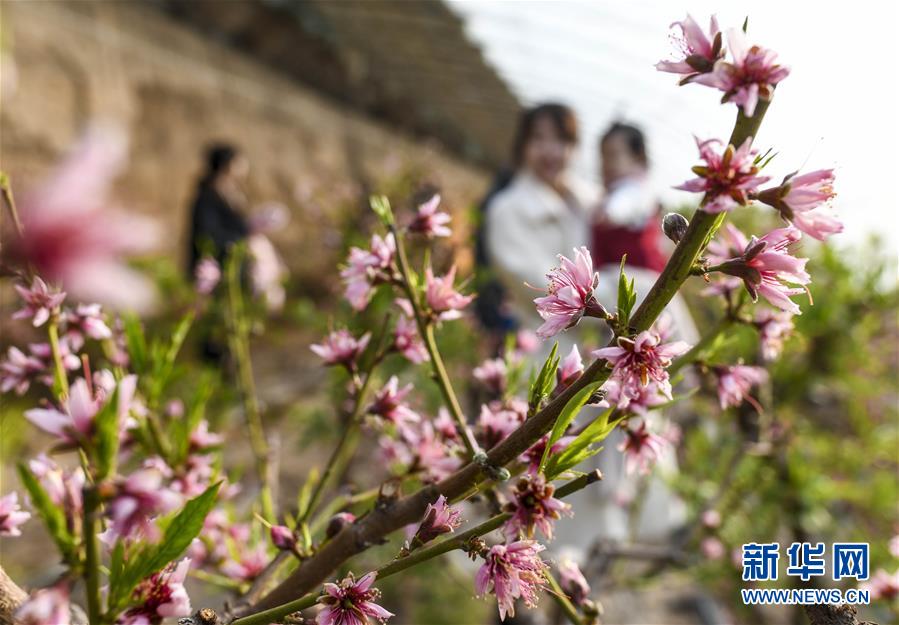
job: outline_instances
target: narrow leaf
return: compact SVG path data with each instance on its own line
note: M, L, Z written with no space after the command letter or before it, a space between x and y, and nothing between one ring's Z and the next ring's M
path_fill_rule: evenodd
M562 437L564 433L586 403L593 394L602 384L602 382L594 382L587 385L577 393L568 401L555 422L551 431L540 462L539 470L542 472L550 453L552 446Z
M67 527L65 514L62 509L53 502L36 477L23 463L17 465L21 481L28 492L34 509L43 521L50 535L66 560L70 558L75 545L74 540Z

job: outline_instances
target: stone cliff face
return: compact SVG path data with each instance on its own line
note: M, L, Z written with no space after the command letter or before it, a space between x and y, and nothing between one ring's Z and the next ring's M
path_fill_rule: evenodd
M0 168L10 174L18 194L39 179L91 120L113 119L125 126L131 137L131 164L117 185L117 200L129 208L158 218L170 233L159 252L182 262L188 205L201 164L201 151L212 140L227 140L242 147L253 163L248 191L253 203L276 201L287 205L293 218L288 228L272 237L290 265L296 283L307 283L312 293L325 277L333 277L343 234L357 226L363 200L370 191L408 191L425 182L439 186L460 227L460 240L466 236L464 209L479 198L487 183L487 174L427 141L416 138L301 84L295 79L151 6L125 2L3 3L4 54L15 64L15 80L10 80L10 65L5 62L0 125Z

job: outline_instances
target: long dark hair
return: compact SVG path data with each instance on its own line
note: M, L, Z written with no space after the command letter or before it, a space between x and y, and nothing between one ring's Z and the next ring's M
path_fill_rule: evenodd
M533 134L538 120L544 117L549 119L560 136L566 143L575 144L579 143L579 131L578 122L573 110L565 104L550 102L536 105L524 111L520 116L513 144L512 161L516 168L522 164L525 149Z
M602 136L600 140L600 146L613 136L620 135L625 142L629 150L636 160L641 163L644 167L648 167L648 158L646 141L645 136L642 130L636 126L621 122L614 122Z
M221 172L225 170L235 158L239 155L239 151L235 146L225 143L216 143L207 148L205 156L206 169L200 179L199 186L204 187L209 186Z

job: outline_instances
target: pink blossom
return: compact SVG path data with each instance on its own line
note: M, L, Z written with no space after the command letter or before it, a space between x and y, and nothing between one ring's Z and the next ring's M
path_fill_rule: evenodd
M718 213L731 210L737 206L746 206L750 198L757 193L759 185L767 181L769 177L757 175L759 170L754 162L755 152L752 148L752 138L747 138L739 148L729 145L720 153L716 147L723 143L716 139L702 140L696 138L701 158L706 164L693 167L693 172L698 176L674 188L686 191L704 193L700 206L707 213Z
M528 608L536 607L540 592L545 584L547 567L538 554L546 548L532 540L522 540L511 543L498 545L491 548L485 558L485 563L480 567L475 580L476 593L481 596L490 591L497 597L500 621L515 615L515 601L520 598Z
M695 82L716 88L724 92L723 101L729 101L741 106L745 115L750 117L754 114L759 98L770 101L775 86L789 75L789 69L776 63L777 53L756 45L750 46L744 33L739 29L729 29L727 35L728 45L733 61L718 60L711 72L697 76Z
M645 415L649 410L669 402L670 398L663 393L657 383L651 381L645 386L636 386L624 384L618 379L613 378L606 381L602 387L604 394L604 403L615 406L620 410L639 415Z
M269 528L270 538L274 546L280 550L295 552L297 549L297 540L293 531L288 527L281 525L274 525Z
M126 478L120 479L116 485L116 490L107 507L106 512L111 521L110 530L110 538L115 537L129 538L141 535L150 540L156 540L159 531L152 522L153 517L170 512L181 504L182 498L178 493L165 486L163 472L156 468L143 468L136 471Z
M640 388L647 386L652 380L663 395L671 399L671 386L666 368L671 364L671 360L687 351L689 347L684 341L677 341L663 344L658 334L652 331L644 331L632 339L620 336L617 341L617 346L602 348L593 352L594 357L606 359L613 367L612 375L622 385L621 392L629 396L635 396Z
M896 558L899 558L899 534L891 538L888 544L888 549L891 555Z
M445 406L441 406L438 410L437 416L433 422L433 426L440 436L448 440L454 441L458 439L458 433L455 422L452 417L449 411Z
M18 492L11 492L0 498L0 536L20 536L21 532L19 526L23 524L31 517L31 513L22 510L18 502Z
M892 574L881 568L872 575L870 580L859 585L861 589L868 590L871 594L871 599L876 599L891 600L899 596L899 568Z
M185 558L176 563L172 562L163 569L141 582L134 591L133 596L134 607L130 608L118 618L115 625L148 625L159 622L167 618L188 616L191 611L190 599L184 585L191 563L190 558Z
M22 319L31 318L34 327L39 327L49 320L51 314L57 311L66 297L66 293L61 291L57 288L50 288L40 277L34 276L31 287L27 288L19 284L13 286L25 303L24 307L12 315L12 319Z
M572 515L571 506L554 497L554 486L546 481L542 475L528 475L518 481L511 495L511 500L505 509L513 515L504 525L504 534L509 541L523 537L530 539L534 537L535 530L539 530L548 541L553 539L553 524L564 515Z
M268 311L278 311L282 309L285 301L285 290L283 285L288 273L287 268L271 241L262 234L254 233L247 239L247 246L250 263L249 273L251 286L255 295L262 298Z
M73 350L79 350L84 345L85 336L100 341L112 338L112 332L106 323L100 304L78 304L74 310L68 309L63 311L62 318L65 325L65 334Z
M718 528L721 524L721 515L717 510L709 509L702 512L701 519L703 525L709 528Z
M652 467L659 458L665 448L669 445L669 441L665 438L649 431L645 420L636 428L624 426L623 430L626 437L618 449L624 453L626 462L626 470L628 474L638 472L645 475L649 473Z
M262 204L254 209L248 220L251 231L255 233L268 233L275 232L284 228L290 223L290 213L286 206L278 202L269 201Z
M420 364L429 360L429 355L426 348L419 335L417 324L410 316L400 315L397 320L394 332L394 349L414 364Z
M93 433L94 419L101 408L105 397L105 392L101 394L99 388L94 395L84 378L79 378L70 387L68 396L63 400L61 409L49 408L38 408L25 411L25 417L39 428L57 437L66 443L79 443L82 439L90 437ZM129 374L118 383L119 391L117 409L121 423L129 412L136 387L137 377Z
M46 375L42 381L48 386L52 386L54 379L53 370L55 367L51 344L47 343L33 343L28 346L31 355L43 361L45 366ZM60 357L64 369L68 371L73 371L81 368L82 364L78 355L73 352L68 336L64 335L59 338L59 349Z
M794 314L801 314L800 307L791 300L790 296L807 292L805 288L789 287L788 283L805 286L811 282L811 276L804 270L808 259L794 257L789 250L790 246L801 239L801 232L793 226L774 230L759 239L752 237L739 257L721 263L717 268L721 272L741 278L747 290L756 302L760 294L776 307Z
M7 357L0 363L0 392L5 393L14 390L17 395L23 395L29 388L33 380L42 376L46 370L46 364L40 359L25 354L15 346L10 346L7 353Z
M515 336L515 352L518 356L531 354L536 351L539 346L539 337L537 337L536 333L526 329L520 329Z
M486 360L472 371L473 376L487 388L491 393L500 394L505 391L507 384L507 367L505 361L500 358Z
M16 625L71 625L69 590L64 581L55 586L39 590L32 594L14 613Z
M351 573L337 584L331 583L324 584L322 596L317 601L326 607L316 616L316 624L321 625L367 625L373 621L380 623L386 622L394 614L375 603L381 596L381 592L372 587L376 577L376 572L369 572L358 580Z
M20 208L25 234L11 252L21 263L33 265L42 276L61 285L71 294L85 301L103 302L116 307L125 307L140 311L147 310L154 301L155 293L151 282L124 263L123 256L150 251L158 239L158 229L154 222L134 214L109 208L107 198L113 180L124 167L127 149L127 139L113 127L92 127L45 183L25 196Z
M744 399L748 399L755 403L749 396L749 392L752 387L765 382L768 378L768 372L763 368L754 366L738 365L715 367L715 373L718 379L717 390L721 409L725 409L729 406L736 407L740 405Z
M356 515L345 511L337 513L330 518L325 532L327 538L332 538L342 531L346 527L354 523L356 519Z
M226 575L240 581L251 581L256 578L265 570L271 559L269 555L265 544L261 542L252 547L244 547L244 545L238 545L239 551L236 559L229 557L220 567L221 572Z
M368 407L368 412L378 416L396 425L401 428L411 422L416 422L420 421L420 416L412 410L403 402L412 389L411 383L399 390L399 381L396 376L392 376L384 387L376 393L373 403Z
M758 330L762 356L767 362L777 359L782 351L785 341L792 333L794 328L793 319L793 313L777 310L760 309L757 314L753 323Z
M527 464L527 473L534 474L538 473L547 442L548 444L549 435L545 435L520 456L520 461ZM562 436L554 443L550 449L550 453L553 454L560 452L570 443L574 440L575 436Z
M805 233L819 240L823 240L833 234L842 232L843 224L823 205L829 202L835 195L833 190L834 174L832 169L811 171L807 174L787 176L779 186L758 192L757 199L777 209L783 218Z
M390 464L397 463L405 466L407 471L422 471L421 479L426 482L436 482L446 477L461 466L463 460L455 454L456 445L455 440L456 434L454 424L450 424L452 431L450 436L443 430L437 431L430 421L423 420L416 423L408 423L399 429L399 438L381 437L379 444L386 463Z
M451 231L447 225L451 219L450 214L437 210L441 199L440 194L435 194L430 200L418 206L417 214L409 227L410 231L422 234L428 238L443 237L447 237L451 235Z
M547 295L534 300L537 310L544 322L536 332L539 337L545 339L576 325L585 314L599 314L603 312L595 298L594 291L598 284L599 274L593 270L593 261L589 250L584 246L574 249L575 255L573 261L562 255L558 255L560 266L551 270L546 276L548 281Z
M196 428L190 435L189 441L191 450L201 451L221 445L225 438L220 434L209 432L209 425L207 419L201 419Z
M703 539L700 543L700 550L703 556L708 560L717 560L722 558L726 555L727 551L725 546L718 538L710 536Z
M341 271L341 277L345 284L345 296L355 310L361 310L365 308L370 300L373 288L378 284L389 281L392 276L392 266L396 250L396 242L391 232L384 237L374 234L371 239L370 250L366 250L356 247L351 247L346 266Z
M583 361L579 352L577 345L573 345L571 350L567 356L562 360L557 371L557 390L560 391L566 388L579 378L584 369Z
M342 365L351 370L355 370L357 361L369 343L371 336L369 332L357 339L346 329L339 329L330 333L322 343L310 345L310 349L324 360L326 366Z
M460 512L448 505L445 496L440 495L434 503L429 503L425 510L424 517L413 538L412 544L416 546L423 545L446 533L451 533L461 525L462 521Z
M707 35L699 24L688 14L683 21L671 23L671 28L678 27L681 32L680 36L672 35L671 37L681 56L679 61L661 61L655 65L657 70L672 73L680 74L684 76L680 84L684 84L699 75L712 71L717 61L724 56L722 38L715 15L711 16Z
M455 290L454 285L456 268L454 265L445 276L439 278L435 277L430 266L425 271L425 282L426 286L425 297L430 310L439 320L452 320L461 317L461 310L465 307L474 299L474 295L465 296Z
M37 458L30 460L28 464L30 471L39 481L53 503L64 511L71 530L80 519L83 509L83 488L86 482L85 474L81 467L77 467L69 471L64 471L59 465L44 454L40 454Z
M477 432L484 448L489 450L516 430L523 421L523 415L501 404L494 405L482 405L477 425Z
M194 273L195 288L198 294L203 295L210 295L220 281L222 276L221 269L217 261L213 257L205 256L197 264Z
M582 605L589 597L590 591L590 587L579 566L574 560L568 557L562 557L557 564L559 575L559 582L562 589L575 605Z

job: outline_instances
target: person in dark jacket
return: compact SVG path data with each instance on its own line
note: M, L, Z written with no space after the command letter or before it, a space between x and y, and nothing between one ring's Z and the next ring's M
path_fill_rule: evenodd
M247 176L249 165L247 159L235 147L225 144L218 144L209 148L206 155L206 169L198 184L191 212L191 228L188 255L188 274L193 279L197 264L203 256L212 256L223 268L230 246L247 238L251 229L242 213L247 201L240 187Z

